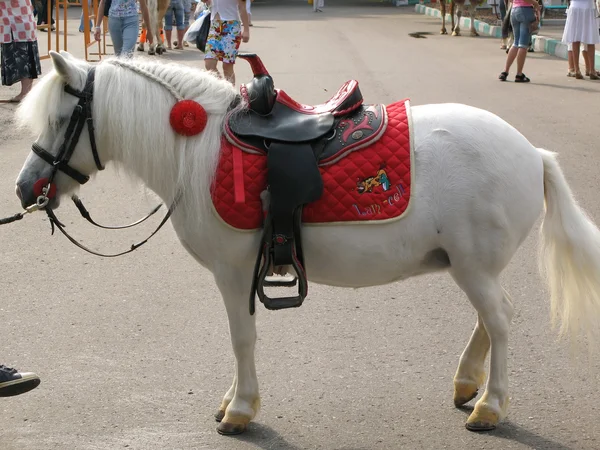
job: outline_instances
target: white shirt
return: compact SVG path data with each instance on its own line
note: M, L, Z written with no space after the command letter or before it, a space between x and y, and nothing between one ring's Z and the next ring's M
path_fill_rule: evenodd
M238 6L239 4L239 0L212 0L211 5L211 21L215 18L218 13L220 20L226 21L237 20L237 21L241 20L240 18Z

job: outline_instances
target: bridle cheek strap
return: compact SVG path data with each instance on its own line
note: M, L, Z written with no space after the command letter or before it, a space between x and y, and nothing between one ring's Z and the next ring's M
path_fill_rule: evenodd
M49 164L53 166L53 170L49 180L51 183L59 170L72 178L80 184L84 184L89 180L89 176L82 173L68 165L82 132L84 127L87 123L91 148L96 167L100 170L105 170L100 160L95 139L95 133L92 116L92 105L95 74L95 67L92 67L88 72L85 85L83 91L77 91L67 84L64 89L68 94L78 97L79 101L72 114L64 136L64 140L56 156L54 156L37 144L32 144L32 151Z

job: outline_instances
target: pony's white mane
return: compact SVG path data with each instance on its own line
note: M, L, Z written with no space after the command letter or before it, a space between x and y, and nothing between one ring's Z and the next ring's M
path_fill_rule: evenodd
M219 78L208 72L173 63L165 63L139 58L132 60L107 59L98 65L96 71L93 105L93 117L101 159L114 161L116 165L139 178L169 203L182 190L187 200L205 207L210 199L210 189L217 168L224 119L230 105L236 99L237 91L228 81ZM20 122L39 134L58 120L57 105L61 105L65 97L63 79L54 71L41 80L19 108L18 117ZM206 128L197 136L187 137L179 135L171 128L169 120L171 108L177 102L174 93L185 99L195 100L206 110L208 117ZM81 78L70 83L77 89L83 89L89 64L69 58L81 71ZM85 130L80 139L88 139Z

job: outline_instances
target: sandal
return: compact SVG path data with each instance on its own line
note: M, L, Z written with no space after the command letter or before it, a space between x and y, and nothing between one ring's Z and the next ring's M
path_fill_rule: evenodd
M574 70L569 70L567 74L567 77L575 77L575 75L576 75Z
M523 73L520 75L516 75L515 78L515 82L520 83L525 83L530 82L530 79Z
M584 76L580 73L582 72L577 71L579 72L576 72L575 77L577 79L584 79Z
M498 78L501 81L506 81L509 74L508 72L501 72L501 73Z

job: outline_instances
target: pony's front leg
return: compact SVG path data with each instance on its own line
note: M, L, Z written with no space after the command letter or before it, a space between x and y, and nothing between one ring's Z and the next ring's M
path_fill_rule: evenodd
M475 15L477 7L477 2L473 1L473 3L471 3L469 7L470 19L470 32L471 36L479 36L478 32L476 31L475 24Z
M478 319L470 339L460 358L459 364L454 379L454 403L456 407L462 406L477 396L478 390L485 380L485 373L484 366L486 357L490 347L490 341L480 316L478 316Z
M456 4L456 6L454 1L452 1L451 5L452 27L453 32L452 33L453 36L460 36L460 21L462 14L462 5L460 4ZM456 25L455 22L455 7L456 9Z
M446 25L446 2L441 0L440 5L442 20L442 27L440 33L441 35L447 34Z
M229 435L243 433L260 408L260 399L256 374L254 353L256 338L255 316L250 316L248 299L251 285L252 267L241 270L229 267L215 271L215 279L223 297L228 316L231 340L236 361L236 370L232 386L227 392L215 417L220 422L217 428L219 433Z

